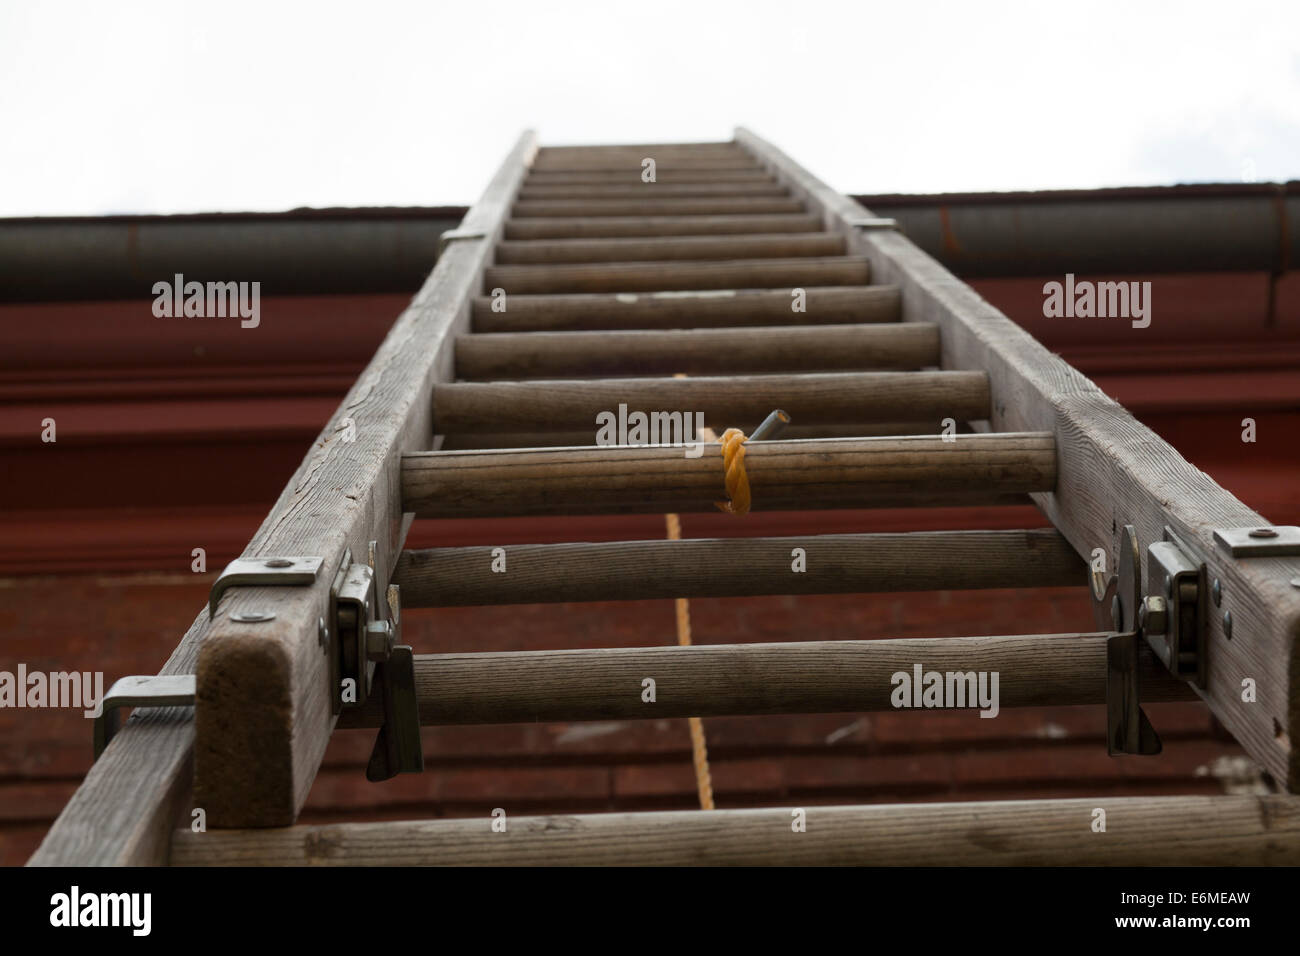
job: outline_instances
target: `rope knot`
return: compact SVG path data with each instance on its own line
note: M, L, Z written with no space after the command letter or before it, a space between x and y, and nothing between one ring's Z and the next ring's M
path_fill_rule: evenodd
M715 503L718 508L725 513L743 516L749 512L751 504L751 496L749 483L744 463L746 437L743 431L737 428L728 428L721 437L724 466L724 483L729 500Z

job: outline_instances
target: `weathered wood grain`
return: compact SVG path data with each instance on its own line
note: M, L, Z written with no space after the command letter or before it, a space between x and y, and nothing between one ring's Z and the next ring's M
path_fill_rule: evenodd
M541 217L597 217L658 216L764 214L793 214L805 212L804 206L796 199L761 197L668 198L651 198L635 199L520 200L512 207L512 216L516 218Z
M577 447L592 446L593 430L587 429L582 431L528 432L489 432L485 433L463 432L441 437L440 450L512 449L543 447ZM930 435L940 434L945 430L941 419L832 425L787 425L781 433L782 440ZM970 434L973 430L967 423L957 423L957 434Z
M402 472L403 508L422 517L476 517L557 514L621 514L714 511L716 502L725 499L721 445L705 443L701 457L688 458L680 446L616 447L413 453L404 456ZM1042 434L961 435L952 443L936 437L760 441L747 446L746 464L755 511L943 505L975 503L1023 503L1022 494L1055 486L1055 450L1050 435Z
M511 219L507 222L504 235L507 240L559 239L706 235L721 235L755 233L769 233L818 232L822 229L820 217L797 212L784 214L704 215L670 215L614 216Z
M602 814L544 817L509 817L506 833L493 832L488 819L336 824L273 830L177 835L172 862L179 865L446 866L759 866L763 865L940 866L1216 866L1295 865L1300 862L1300 802L1291 796L1145 797L829 807L806 807L806 832L792 833L792 808ZM1096 807L1106 810L1107 833L1093 833L1091 825Z
M644 186L642 167L639 163L615 170L566 171L562 170L533 170L523 183L527 186L542 185L619 185ZM753 183L775 183L776 179L759 167L715 171L709 170L683 170L670 167L656 172L656 184L721 184L746 182Z
M702 413L706 427L754 429L775 407L786 410L794 421L809 424L851 424L921 417L949 417L959 422L988 418L988 381L982 372L958 371L832 373L676 378L634 378L591 380L536 380L524 382L454 383L439 386L432 397L436 430L442 434L463 431L591 430L594 442L601 415L625 405L628 411Z
M492 297L475 298L471 320L475 333L510 332L744 327L786 325L801 320L815 325L898 321L900 314L900 297L897 287L883 286L824 286L805 289L804 313L793 312L791 290L751 289L642 294L630 293L508 296L504 311L495 311Z
M938 364L939 340L937 327L923 323L865 325L793 326L740 329L707 329L663 331L541 332L464 335L456 339L456 366L458 378L466 380L516 379L544 377L646 375L684 373L698 375L846 370L915 369Z
M870 270L865 259L837 256L728 260L588 263L537 265L504 265L487 268L483 292L502 289L507 296L540 293L633 293L676 290L712 290L742 288L782 288L834 285L864 285L870 282Z
M540 171L584 172L597 171L618 171L629 169L639 173L644 169L642 161L647 156L631 154L586 157L570 156L538 157L533 168ZM656 157L656 169L669 173L676 171L712 171L716 172L749 171L759 168L752 160L737 155L721 154L709 156L699 155L671 155L666 153Z
M700 645L421 655L416 656L416 689L422 725L439 725L854 712L891 711L898 687L894 674L915 675L915 667L944 674L998 673L998 708L1105 704L1107 633ZM1163 672L1152 654L1141 655L1142 692L1148 701L1195 699L1187 685ZM340 727L375 727L382 718L377 702L349 711L340 719ZM655 702L643 700L644 679L655 680Z
M660 540L514 545L504 548L506 573L494 571L493 547L455 547L403 551L392 578L401 586L403 607L428 607L793 594L856 593L1081 585L1086 580L1084 563L1055 529L816 535L799 537ZM795 572L794 549L802 549L804 566Z
M845 240L842 235L827 233L792 233L725 236L680 236L649 238L624 238L503 241L496 248L496 264L573 263L682 260L738 260L760 258L785 258L799 256L833 256L844 254Z
M585 157L619 155L638 157L648 155L719 155L748 157L739 150L736 141L732 140L657 143L561 144L538 147L538 160L567 156Z
M788 195L786 189L772 180L764 181L715 182L711 183L676 183L644 182L637 184L540 184L526 181L519 193L520 200L547 199L626 199L749 196L779 197Z

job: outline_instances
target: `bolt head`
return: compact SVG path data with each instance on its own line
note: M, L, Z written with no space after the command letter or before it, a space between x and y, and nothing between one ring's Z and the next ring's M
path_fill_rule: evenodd
M1272 528L1265 527L1253 529L1249 532L1249 536L1253 538L1273 538L1278 537L1278 532Z
M1145 598L1139 610L1139 627L1147 634L1162 634L1166 633L1168 621L1167 606L1165 598L1160 596L1150 596Z
M1231 639L1233 630L1233 619L1230 611L1225 611L1222 618L1224 634L1227 639Z
M1215 578L1212 584L1212 595L1213 601L1216 607L1221 605L1222 597L1221 579Z
M260 623L270 621L275 618L275 614L267 611L253 610L254 611L234 612L230 614L230 620L241 623Z
M368 624L366 631L367 658L372 661L386 661L390 657L392 649L395 643L395 636L391 624L387 621L379 621Z

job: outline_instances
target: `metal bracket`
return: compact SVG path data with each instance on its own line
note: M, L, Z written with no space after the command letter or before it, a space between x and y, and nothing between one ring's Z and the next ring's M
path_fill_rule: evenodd
M373 542L367 564L353 561L350 549L346 551L331 589L328 646L332 709L336 715L345 707L359 707L372 697L377 698L384 716L367 769L367 778L373 781L385 780L401 772L422 772L423 759L419 717L414 678L413 649L400 643L400 593L397 585L390 585L384 594L392 619L376 618L378 607L373 563L375 551ZM344 679L355 681L355 699L344 704L341 691Z
M1214 538L1220 548L1232 557L1279 557L1300 555L1300 526L1262 526L1264 527L1215 529Z
M347 548L331 588L329 614L328 649L333 713L338 714L342 708L341 690L343 681L350 679L355 683L356 703L358 707L365 702L371 685L373 669L368 662L366 651L366 630L374 609L374 571L369 565L353 561L351 550Z
M454 241L470 239L483 239L487 237L485 231L473 229L463 229L459 228L445 231L439 235L437 255L440 257L448 244Z
M886 230L903 231L897 219L892 218L868 217L847 219L848 226L856 229L871 230Z
M129 707L193 706L196 698L196 675L130 676L116 680L100 703L100 714L94 718L93 739L94 760L98 760L121 725L119 709Z
M1134 525L1125 525L1120 532L1117 576L1111 598L1112 627L1118 632L1107 639L1107 741L1109 755L1126 754L1154 755L1162 751L1162 743L1141 706L1138 667L1139 607L1142 603L1140 550Z
M1148 643L1171 673L1202 688L1206 686L1208 603L1207 569L1204 562L1194 561L1176 539L1170 529L1166 528L1165 535L1167 540L1151 544L1148 549L1148 587L1153 593L1146 597L1140 611L1138 623Z
M233 586L296 586L313 584L323 564L323 557L301 556L259 556L238 558L228 564L212 585L209 600L209 611L210 621L215 615L216 610L224 591Z
M391 585L385 594L392 619L384 619L375 580L375 542L371 542L366 563L354 561L350 548L346 549L330 590L328 617L319 620L320 641L328 656L329 692L332 713L337 715L345 705L342 699L343 681L352 680L356 696L346 706L363 706L372 695L378 697L384 718L366 774L371 780L382 780L401 772L418 772L424 770L418 709L415 693L412 648L399 644L400 616L398 588ZM274 586L312 585L325 561L319 557L267 556L235 559L213 583L209 604L210 617L214 615L222 594L228 587L253 585ZM105 703L106 708L146 704L156 706L194 703L195 679L189 675L185 687L146 683L167 678L128 678L123 681L146 682L142 694L128 694L141 686L116 683ZM108 714L96 721L96 753L100 752L115 728ZM272 615L255 615L252 620L268 620Z
M1162 742L1141 706L1138 682L1138 635L1135 631L1111 635L1107 641L1107 732L1108 754L1112 756L1119 754L1156 755L1162 751Z
M1147 550L1148 594L1143 595L1141 583L1141 552L1135 528L1125 524L1120 535L1117 574L1105 582L1097 572L1090 575L1097 623L1116 631L1107 640L1107 693L1108 749L1109 754L1159 754L1162 744L1140 705L1138 677L1139 636L1174 675L1205 687L1207 666L1206 644L1208 596L1206 564L1192 553L1170 528L1165 528L1165 540L1151 544Z

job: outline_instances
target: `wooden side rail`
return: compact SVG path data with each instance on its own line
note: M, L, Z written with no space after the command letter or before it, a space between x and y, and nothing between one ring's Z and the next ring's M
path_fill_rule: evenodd
M1083 556L1099 548L1108 554L1108 568L1115 569L1123 526L1135 526L1141 550L1143 593L1150 593L1146 547L1164 539L1168 527L1207 565L1208 581L1220 581L1220 602L1209 604L1207 627L1208 686L1200 693L1217 717L1258 763L1290 791L1300 790L1300 684L1300 590L1289 583L1300 576L1300 557L1239 558L1228 556L1214 540L1216 529L1266 527L1270 523L1181 457L1176 450L898 232L858 226L872 214L825 185L777 148L748 130L737 129L736 139L755 160L822 216L823 227L846 235L850 249L870 259L876 281L899 285L907 318L940 325L944 369L986 369L995 398L988 427L995 431L1051 430L1058 443L1060 478L1053 490L1035 494L1035 502ZM1144 329L1131 329L1135 348L1140 346ZM1243 695L1243 681L1253 681L1257 693Z
M363 562L373 540L377 575L385 581L402 548L410 521L401 514L397 475L403 452L433 447L431 393L434 382L451 376L454 336L468 327L471 298L482 291L482 278L514 197L538 147L531 131L522 135L461 227L467 238L449 244L420 292L395 323L379 350L322 432L245 552L246 556L319 555L325 563L312 587L229 589L214 620L204 608L163 669L166 674L197 673L197 708L150 709L132 717L98 760L31 860L34 865L127 865L165 862L171 827L184 806L203 806L210 827L291 824L305 799L334 725L328 664L320 642L320 621L328 611L330 586L346 547ZM230 615L263 610L268 600L276 605L273 619L244 624ZM377 598L381 614L385 607L382 587Z

